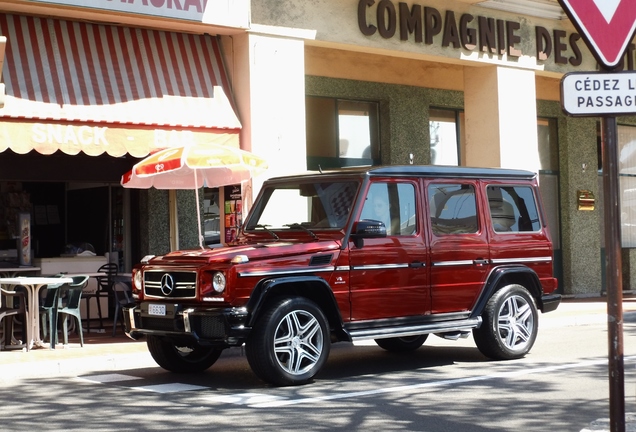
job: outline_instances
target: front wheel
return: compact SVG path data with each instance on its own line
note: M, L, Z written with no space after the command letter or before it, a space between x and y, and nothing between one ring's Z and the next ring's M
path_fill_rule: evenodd
M533 298L522 285L512 284L497 291L489 300L482 314L483 321L480 328L473 330L473 336L479 350L488 357L499 360L505 360L521 358L529 352L535 341L538 331L538 315L536 306Z
M201 372L212 366L218 360L223 350L218 348L203 347L193 342L182 342L174 341L168 338L148 335L147 338L147 345L150 353L159 366L169 371L178 373L197 372Z
M260 379L275 385L297 385L306 383L318 373L326 361L330 350L330 335L328 323L323 313L315 303L305 298L298 297L282 299L273 303L256 322L245 347L246 356L251 368Z
M413 336L401 337L378 339L375 340L376 344L380 347L388 351L393 352L408 352L413 351L419 348L426 340L429 334L424 334L422 335L417 335Z

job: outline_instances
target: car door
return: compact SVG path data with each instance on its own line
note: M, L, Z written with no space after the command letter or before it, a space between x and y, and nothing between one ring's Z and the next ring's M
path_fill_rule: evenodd
M430 248L430 275L432 302L432 313L441 313L464 312L470 310L480 292L490 270L488 239L479 205L482 200L478 199L480 183L476 180L427 180L426 185L426 192L428 207L427 223Z
M385 179L372 181L364 194L364 203L357 219L373 219L388 224L386 238L365 238L361 247L356 247L353 241L349 243L351 319L355 321L409 316L427 314L430 309L430 293L428 285L428 269L426 265L426 248L421 217L422 211L420 184L416 181L398 181ZM383 200L389 204L389 218L386 222L382 219L386 213L380 207Z

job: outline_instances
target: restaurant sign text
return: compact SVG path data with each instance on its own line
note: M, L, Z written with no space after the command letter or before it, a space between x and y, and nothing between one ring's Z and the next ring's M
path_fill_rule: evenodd
M34 2L74 6L120 12L187 20L197 21L201 22L208 0L31 0Z
M66 154L73 155L83 152L88 155L95 156L106 154L117 157L127 154L137 157L144 157L153 151L168 147L178 147L205 143L215 139L219 135L203 130L156 129L148 128L128 128L115 125L89 124L6 121L0 123L0 152L4 151L9 148L19 154L25 154L33 150L41 154L47 155L60 151ZM228 134L220 139L224 142L238 147L238 134ZM236 135L235 144L230 138Z
M521 45L522 39L521 35L529 33L523 30L519 21L498 19L466 13L457 13L452 10L441 10L415 3L411 5L406 3L387 0L359 0L357 13L359 30L366 36L378 35L385 39L398 38L403 41L411 41L428 45L436 43L446 47L499 56L518 57L525 55L535 56L538 61L553 60L555 64L575 66L581 65L583 58L581 49L586 46L579 33L569 33L560 29L550 30L542 26L534 26L534 52L523 52ZM632 43L627 50L625 69L634 69L634 53L636 49Z

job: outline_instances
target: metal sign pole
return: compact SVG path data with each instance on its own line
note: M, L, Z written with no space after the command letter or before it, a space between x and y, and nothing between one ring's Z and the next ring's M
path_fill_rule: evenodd
M620 206L616 117L602 117L601 121L602 127L603 180L605 231L606 272L609 356L608 358L609 374L610 426L612 432L625 432L625 409L623 335L622 285L621 229Z

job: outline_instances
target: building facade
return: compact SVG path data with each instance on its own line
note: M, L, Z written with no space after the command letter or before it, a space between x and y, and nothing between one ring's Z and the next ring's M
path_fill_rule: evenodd
M269 171L241 185L245 210L267 177L312 169L364 164L443 164L527 169L538 173L556 249L555 260L562 292L567 295L598 295L604 290L603 209L598 118L569 118L560 107L560 80L565 73L598 70L597 63L555 0L487 1L420 0L407 2L384 0L259 0L140 0L132 1L86 0L0 1L0 28L7 41L2 78L6 88L5 105L0 111L0 131L5 130L0 161L4 182L63 182L78 187L87 183L108 185L107 200L122 200L121 216L107 218L107 252L116 244L130 264L145 254L198 245L193 191L121 190L117 179L139 158L162 146L232 137L228 142L268 159ZM636 120L621 116L619 126L623 224L623 289L636 287L636 228L636 214L631 214L632 191L636 189L630 174L636 162L630 151L636 139ZM634 70L634 46L629 46L622 68ZM55 75L69 87L47 86L47 77ZM580 206L580 195L596 198L593 206ZM104 142L118 142L119 150L108 150ZM42 88L38 95L29 93L36 82ZM103 67L94 57L110 60ZM153 47L166 48L160 56Z

